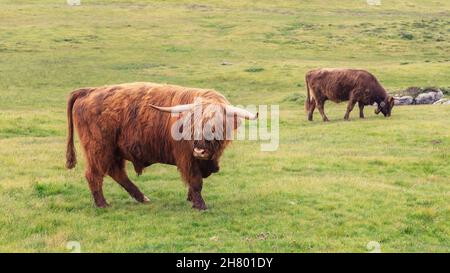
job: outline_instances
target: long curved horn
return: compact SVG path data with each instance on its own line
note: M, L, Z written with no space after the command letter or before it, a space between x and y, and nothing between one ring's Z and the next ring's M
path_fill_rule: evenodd
M258 118L258 112L255 114L252 113L244 109L236 107L229 105L227 105L226 108L226 114L229 115L237 115L238 117L250 120L254 120Z
M194 104L190 104L178 105L174 106L166 107L157 106L150 104L150 107L163 112L175 113L179 113L191 110L194 106Z

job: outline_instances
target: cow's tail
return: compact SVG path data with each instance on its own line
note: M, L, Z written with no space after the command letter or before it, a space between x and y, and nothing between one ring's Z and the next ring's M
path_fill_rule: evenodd
M72 112L73 106L75 102L81 94L85 95L85 91L86 90L82 89L81 90L77 90L72 92L68 98L67 107L68 130L67 146L66 155L66 168L70 169L74 168L77 162L76 157L76 155L74 143L74 136L73 116Z
M308 73L305 78L306 88L307 92L305 102L305 110L307 113L310 109L311 102L310 99L310 92L308 78Z

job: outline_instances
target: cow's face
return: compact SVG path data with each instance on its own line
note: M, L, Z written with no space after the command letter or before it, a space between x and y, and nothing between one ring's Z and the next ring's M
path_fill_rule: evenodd
M221 155L226 146L232 138L233 131L238 127L242 118L249 119L256 119L258 115L253 114L243 109L238 108L225 104L219 104L206 101L202 101L198 103L186 105L180 105L169 107L159 107L151 105L154 108L161 111L176 113L182 113L179 120L180 122L183 139L189 142L192 149L192 156L197 159L202 160L217 160Z
M185 114L186 118L191 119L193 123L189 131L189 139L191 139L192 150L192 154L196 159L203 160L209 160L219 158L230 138L227 137L227 133L232 133L233 129L233 126L228 126L225 112L226 110L223 104L202 103L200 104L196 104L192 112Z
M393 97L392 96L388 96L385 100L381 101L378 105L377 109L375 110L375 114L379 114L381 111L385 117L389 117L391 114L392 109L394 106L395 101Z
M194 120L194 126L190 132L193 138L192 144L193 148L193 155L196 159L203 160L218 160L222 154L224 149L232 139L234 130L238 128L241 123L241 118L252 119L256 119L257 116L243 109L236 108L229 105L205 102L200 105L195 105L194 109L190 114L191 119ZM201 109L195 109L201 105Z

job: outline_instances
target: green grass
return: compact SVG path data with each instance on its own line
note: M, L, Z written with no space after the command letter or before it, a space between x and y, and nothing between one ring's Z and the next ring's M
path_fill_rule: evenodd
M208 1L201 4L191 1L84 0L81 7L69 7L62 1L0 0L0 252L64 252L68 241L79 241L83 252L160 252L199 251L218 252L366 252L368 241L378 241L385 252L450 252L450 246L450 106L421 106L395 107L390 119L374 115L372 107L366 109L366 120L358 120L357 110L352 113L350 122L343 122L345 104L326 104L326 110L332 122L323 124L316 112L314 123L306 122L303 108L305 71L318 67L356 67L371 70L389 91L414 86L450 86L450 15L449 1L382 1L382 6L369 6L363 1L286 1ZM105 194L112 207L103 210L94 208L83 174L84 162L82 154L78 152L79 163L74 170L65 170L66 96L71 90L81 87L135 81L149 81L218 89L235 104L280 104L280 146L277 152L259 152L260 143L236 141L223 155L221 172L205 180L204 194L209 210L204 212L193 211L185 200L186 192L174 166L153 165L139 178L130 170L130 176L152 200L148 205L137 204L109 177L105 183Z

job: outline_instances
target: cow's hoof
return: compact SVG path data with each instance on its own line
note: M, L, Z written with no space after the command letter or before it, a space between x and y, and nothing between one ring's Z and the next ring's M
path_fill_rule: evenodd
M205 204L204 203L202 204L193 204L192 208L202 211L200 210L206 210L207 208Z
M138 194L134 194L130 195L138 202L143 203L149 203L150 199L143 194L141 193L136 193Z

